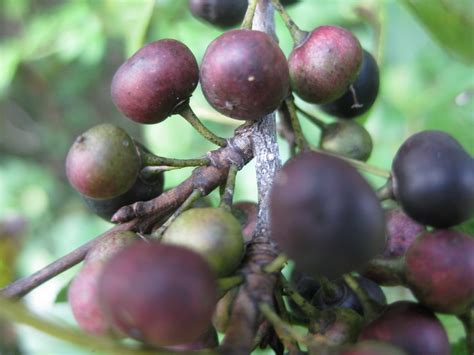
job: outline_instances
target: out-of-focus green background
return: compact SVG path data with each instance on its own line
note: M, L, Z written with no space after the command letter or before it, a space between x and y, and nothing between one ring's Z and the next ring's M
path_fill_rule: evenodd
M141 126L124 118L112 104L109 92L111 79L118 66L144 43L163 38L175 38L188 45L200 61L208 44L222 32L191 17L185 0L0 0L0 220L20 215L26 222L27 228L15 268L18 277L30 274L109 228L109 224L90 214L65 178L64 161L68 148L79 133L98 123L112 122L121 126L160 155L182 158L198 156L213 148L177 116L155 126ZM472 68L467 65L473 44L469 39L459 45L455 41L461 37L459 27L472 32L472 27L465 26L466 20L472 25L473 7L466 1L446 1L451 6L465 6L460 16L447 10L439 12L435 1L420 1L342 0L303 0L288 10L300 27L309 30L323 24L336 24L350 29L357 35L364 47L377 56L381 69L381 89L379 98L373 110L361 120L372 135L374 142L374 151L369 163L390 170L392 157L403 140L411 134L422 129L440 129L453 134L470 153L474 153L474 76ZM54 303L57 292L75 275L76 267L35 290L25 298L32 309L61 323L75 325L67 303ZM19 338L22 349L28 354L83 354L85 349L78 349L24 327L19 327ZM230 136L240 122L222 117L210 108L198 87L191 101L191 105L207 126L222 136ZM256 187L253 164L249 164L238 177L236 199L256 200ZM454 318L442 316L453 344L463 336L462 328ZM283 51L288 54L292 46L289 35L277 16L277 31ZM188 168L167 174L166 186L174 186L190 173ZM302 118L302 124L309 140L316 145L319 131ZM410 297L406 291L396 289L388 292L389 298ZM281 148L282 158L287 159L288 146L282 141ZM299 103L304 107L329 120L312 106ZM0 243L0 267L12 270L14 265L1 265L2 251ZM415 6L418 17L412 16L410 3ZM369 177L376 187L383 180ZM426 28L436 28L435 33L427 33ZM425 15L425 24L417 21Z

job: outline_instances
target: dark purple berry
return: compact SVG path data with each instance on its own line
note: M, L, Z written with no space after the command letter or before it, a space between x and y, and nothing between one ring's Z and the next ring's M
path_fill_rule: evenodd
M276 42L269 36L263 32L243 29L227 31L213 41L208 47L204 56L201 67L201 84L203 92L208 102L218 111L225 115L236 119L247 120L258 120L277 109L289 93L289 76L286 58Z
M248 0L189 0L189 7L191 12L196 18L201 19L210 24L223 28L233 27L240 24L243 20L248 4Z
M160 174L152 180L145 180L139 175L131 188L123 194L113 198L107 199L95 199L82 195L85 204L89 210L105 220L109 222L112 217L121 207L132 204L138 201L148 201L158 196L163 192L164 174Z
M338 99L330 103L321 106L321 109L329 114L340 118L349 119L362 115L370 109L374 103L378 95L379 87L379 71L377 63L371 54L367 51L363 50L364 55L362 61L361 68L356 80L352 84L352 89L350 88Z
M423 131L413 135L405 141L399 149L393 161L392 170L394 194L404 210L410 217L423 224L441 228L445 228L459 224L474 216L474 160L454 138L446 133L438 131Z
M270 202L270 212L272 236L278 243L281 250L294 260L297 268L310 275L321 275L336 279L343 274L360 268L381 251L385 242L385 223L383 211L377 198L371 187L357 171L347 163L335 157L315 152L304 152L290 159L279 172L271 191Z

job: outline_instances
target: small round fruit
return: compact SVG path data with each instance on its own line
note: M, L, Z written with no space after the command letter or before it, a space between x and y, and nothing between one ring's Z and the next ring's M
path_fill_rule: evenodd
M297 95L306 101L313 103L325 103L333 101L341 97L357 77L363 59L363 50L358 40L351 32L336 26L321 26L312 31L290 54L288 61L291 82L291 86Z
M321 137L320 146L324 150L350 158L363 161L367 161L371 154L373 146L372 140L370 134L363 126L356 122L350 121L341 121L329 124L323 129Z
M335 299L329 299L324 293L324 289L320 288L315 294L311 302L314 306L320 309L336 308L347 308L352 309L361 315L364 315L362 304L360 302L358 297L352 289L345 283L343 279L340 279L334 282L339 287L340 291L339 297ZM387 301L384 293L380 286L371 280L361 276L357 276L356 278L360 286L366 291L369 298L372 303L382 307L386 305Z
M106 264L100 280L99 297L101 308L115 327L131 337L156 346L165 346L189 343L198 339L211 325L212 314L217 301L217 284L215 276L208 264L200 255L186 248L152 242L137 242L118 253Z
M448 355L450 352L450 347L447 335L442 325L433 313L426 308L416 303L405 301L399 301L388 306L380 316L365 327L362 332L359 339L364 340L375 340L387 342L401 348L409 355Z
M406 256L406 274L408 283L417 298L424 304L437 312L459 314L465 312L474 302L474 239L470 236L453 230L439 230L428 232L419 237L408 250Z
M335 157L315 152L304 152L290 159L279 172L270 193L270 215L272 236L278 243L281 250L294 260L297 268L310 275L322 275L335 279L345 273L361 268L371 259L382 251L385 241L385 223L383 211L377 198L371 187L357 171L347 163Z
M74 278L68 290L68 300L73 314L78 324L84 331L97 335L113 334L112 327L101 309L98 297L99 280L105 263L114 255L138 239L136 234L129 231L121 231L112 234L101 240L89 251L85 259L84 266Z
M243 253L244 246L240 223L230 212L220 208L199 208L188 210L182 213L171 225L164 234L161 241L164 243L179 245L189 248L201 254L209 263L211 267L219 277L226 276L232 273L240 264Z
M232 211L233 215L237 218L241 225L244 242L247 243L251 241L257 222L258 207L257 203L245 201L235 203L232 207Z
M121 128L112 124L102 124L93 127L79 136L75 141L69 151L66 160L66 173L69 181L76 190L87 197L98 199L107 199L121 195L131 188L137 178L141 163L136 147L132 138Z
M356 342L358 336L364 324L364 320L358 313L351 309L345 308L336 308L334 309L326 309L321 311L320 315L310 326L310 332L316 335L317 339L320 340L322 336L326 345L335 346ZM316 342L317 349L313 350L310 347L310 354L318 354L320 349L319 347L320 343Z
M363 57L360 71L356 79L352 85L353 91L349 88L342 96L333 102L321 106L321 109L329 114L340 118L351 119L361 115L368 111L374 103L378 95L379 87L379 71L377 63L371 54L367 51L363 50ZM354 93L357 98L357 104L354 99Z
M355 344L350 345L338 351L336 351L335 355L408 355L403 350L388 343L379 341L363 341Z
M107 221L110 221L112 217L121 207L132 204L138 201L148 201L158 196L163 192L164 178L164 174L159 174L153 181L145 180L139 175L131 188L123 194L113 198L107 199L94 199L86 196L82 196L86 206L90 211Z
M121 250L130 245L135 241L139 240L137 234L133 232L129 231L117 231L107 235L105 238L100 240L90 249L85 258L85 263L92 262L107 262L110 258Z
M192 14L197 18L216 26L223 28L233 27L240 24L243 20L248 4L248 0L189 0L189 8Z
M405 212L411 217L420 223L440 228L445 228L459 224L474 216L474 160L454 138L446 133L438 131L423 131L413 135L405 141L399 149L393 161L392 170L394 194Z
M385 211L386 223L386 237L387 241L383 253L377 257L388 261L395 258L403 256L418 236L425 231L425 227L412 219L408 216L399 208L395 208ZM398 275L383 268L378 268L370 265L364 269L364 275L381 285L390 286L402 285L403 282Z
M126 116L134 121L145 124L159 123L174 113L177 106L187 101L197 86L199 79L199 69L195 58L191 51L181 42L170 39L162 39L146 45L140 49L124 63L118 69L113 78L111 89L112 100L119 110Z
M201 70L201 84L203 92L208 102L219 112L232 118L244 120L258 120L277 109L289 93L289 77L287 61L283 53L275 41L269 36L263 32L243 29L239 29L226 32L213 41L208 47L202 61Z
M99 278L103 269L103 263L99 262L90 262L85 265L74 278L68 290L68 301L75 319L81 329L89 333L97 335L103 335L111 333L112 328L101 308L98 299Z
M218 340L218 336L216 330L211 326L208 330L197 339L191 343L175 345L169 346L165 348L179 352L184 352L188 351L190 352L207 349L211 349L215 348L219 345Z

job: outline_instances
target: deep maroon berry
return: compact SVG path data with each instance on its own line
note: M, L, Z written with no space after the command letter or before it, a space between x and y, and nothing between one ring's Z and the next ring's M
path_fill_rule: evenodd
M211 325L212 314L217 301L217 283L213 272L206 261L198 254L186 248L152 242L137 242L118 253L106 264L100 280L99 297L102 309L116 328L134 338L156 346L163 346L189 343L198 339Z
M347 163L335 157L315 152L304 152L290 159L279 172L271 191L270 202L270 213L272 236L278 243L281 250L294 260L297 268L310 275L322 275L333 278L361 267L381 251L385 242L385 224L383 211L373 190L359 173Z
M362 115L370 109L374 103L378 95L379 87L379 71L377 63L371 54L367 51L363 50L364 55L363 56L361 68L356 80L352 84L352 89L350 88L338 99L330 103L321 106L322 109L329 114L341 118L350 119Z
M365 340L377 340L391 343L407 352L408 355L449 355L450 349L448 338L443 326L432 312L426 308L416 303L405 301L399 301L388 306L386 310L376 319L366 326L360 335L360 339Z
M424 304L437 312L460 314L467 310L474 302L474 239L470 236L457 231L445 230L438 230L431 232L427 232L418 238L407 251L406 260L406 275L410 287L418 299Z
M393 161L392 168L394 194L404 210L408 215L420 223L440 228L444 228L459 224L474 216L474 160L454 138L446 133L438 131L423 131L413 135L405 141L399 149Z
M287 61L283 53L275 41L269 36L263 32L243 29L229 31L220 36L209 45L204 56L201 67L201 84L203 92L208 102L217 110L225 115L236 119L249 120L258 120L277 109L288 94L289 88L289 77Z
M148 44L140 49L124 63L120 67L115 74L112 83L111 92L113 101L119 110L126 116L132 120L140 123L149 124L160 122L173 114L178 106L187 101L198 84L199 78L199 69L195 58L191 51L181 42L170 39L163 39Z
M351 32L336 26L321 26L312 31L291 53L288 60L292 89L304 100L313 103L325 103L333 101L341 97L357 77L363 59L363 51L359 42Z

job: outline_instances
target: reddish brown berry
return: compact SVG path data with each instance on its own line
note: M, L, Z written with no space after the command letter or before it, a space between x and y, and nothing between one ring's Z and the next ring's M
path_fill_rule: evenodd
M161 122L174 113L177 106L188 100L198 83L199 79L199 69L195 58L191 51L181 42L170 39L163 39L148 44L140 49L124 63L120 67L115 74L112 82L111 93L113 101L119 110L126 116L132 120L140 123L149 124Z
M186 248L152 242L137 242L114 256L105 267L100 280L99 297L102 309L116 328L134 338L156 346L164 346L191 343L200 337L211 325L211 319L217 300L217 283L213 272L206 261L198 254Z
M325 103L333 101L342 96L349 86L357 77L363 59L363 51L358 39L350 32L337 26L321 26L312 31L291 53L288 60L292 89L303 99L312 103Z
M468 307L474 303L474 238L460 232L448 230L439 230L432 232L427 232L417 239L407 251L406 260L406 273L408 282L416 297L424 304L437 312L460 314L466 311Z
M208 102L217 110L225 115L236 119L249 120L258 120L277 109L288 94L289 88L289 77L287 61L283 53L275 41L264 32L242 29L228 31L216 39L208 46L201 65L201 84L203 92Z
M416 303L405 301L401 301L389 305L385 311L376 319L369 324L361 333L360 339L365 340L377 340L391 343L407 352L408 355L448 355L450 347L447 335L442 325L433 313L426 308Z

